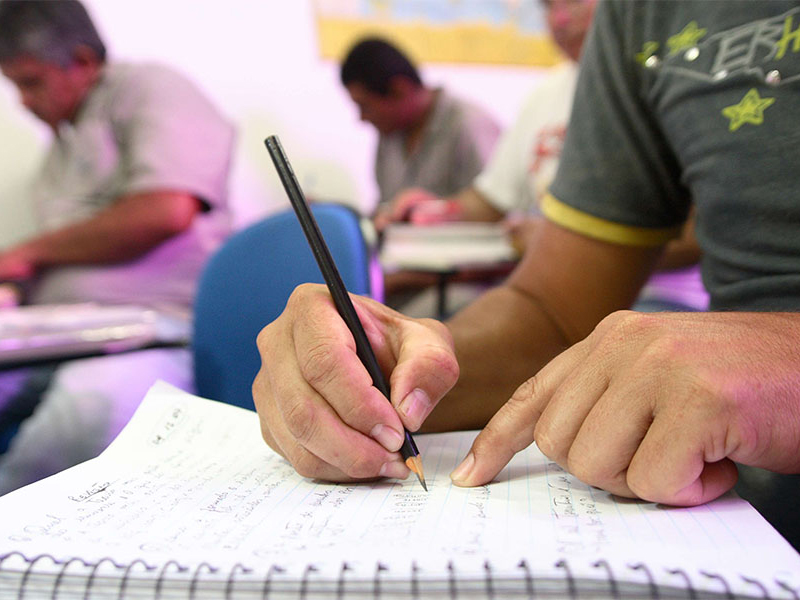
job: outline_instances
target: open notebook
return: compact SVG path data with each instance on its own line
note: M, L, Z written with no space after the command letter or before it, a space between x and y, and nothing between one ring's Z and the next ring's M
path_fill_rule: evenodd
M339 485L304 479L262 443L256 413L190 396L164 384L156 384L119 438L98 458L0 498L0 597L38 598L296 598L363 597L400 598L541 597L749 597L796 598L800 589L800 556L745 502L731 495L695 509L677 509L617 498L582 484L545 458L534 446L518 454L493 484L473 489L452 487L447 476L467 450L475 432L417 436L430 492L424 492L415 480Z

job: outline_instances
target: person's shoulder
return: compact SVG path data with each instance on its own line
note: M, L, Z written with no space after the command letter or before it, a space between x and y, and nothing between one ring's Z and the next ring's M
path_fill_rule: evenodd
M566 102L571 105L571 101L574 94L578 73L577 63L567 60L547 70L523 99L518 118L528 118L532 115L537 115L543 113L549 113L553 110L554 100L558 99Z
M566 60L549 69L543 76L539 84L532 93L532 95L537 92L544 93L560 91L564 89L573 87L577 79L578 71L578 65L574 62L570 60Z
M151 85L155 86L168 85L194 86L193 82L184 74L175 68L159 62L149 61L147 62L121 62L109 64L106 68L107 76L113 85L124 86L133 84L147 86Z
M443 114L450 115L452 119L472 123L477 122L499 127L496 120L492 114L482 106L472 101L454 95L441 87L438 99L439 107Z

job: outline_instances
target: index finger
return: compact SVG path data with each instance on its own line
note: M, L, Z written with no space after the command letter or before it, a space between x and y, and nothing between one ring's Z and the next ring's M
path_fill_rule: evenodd
M530 445L534 440L534 431L541 415L561 383L588 354L587 343L583 341L570 347L552 360L534 376L517 389L512 396L497 412L477 437L464 460L451 474L452 482L458 486L467 487L482 485L490 481L500 472L516 453Z

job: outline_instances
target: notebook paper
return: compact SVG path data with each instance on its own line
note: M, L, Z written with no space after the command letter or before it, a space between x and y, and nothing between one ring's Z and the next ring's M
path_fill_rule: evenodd
M694 589L762 597L762 588L774 597L793 597L790 590L800 588L800 556L745 502L731 495L697 508L679 509L618 498L579 482L532 447L518 454L492 484L468 490L451 485L448 475L466 453L476 432L420 435L417 440L424 462L429 493L412 478L355 484L332 484L301 478L287 462L263 444L256 413L198 398L159 382L149 393L128 426L100 457L0 498L0 555L19 552L0 565L0 591L20 582L7 574L21 554L29 561L43 554L63 562L78 556L83 563L145 564L160 570L170 563L195 574L202 565L209 567L202 580L214 579L214 574L279 572L281 577L300 580L312 568L315 577L340 577L344 564L350 577L372 579L378 565L388 577L481 580L489 569L498 575L519 571L519 564L542 581L568 578L637 583L681 590L689 581Z

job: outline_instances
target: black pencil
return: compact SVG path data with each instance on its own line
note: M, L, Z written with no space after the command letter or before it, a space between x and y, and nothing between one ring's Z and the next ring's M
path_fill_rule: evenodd
M323 237L277 136L266 137L265 143L276 169L293 207L339 313L354 337L358 356L370 375L374 386L389 400L390 391L365 332ZM415 473L423 488L427 491L420 454L410 433L404 429L404 441L400 451L408 468Z

